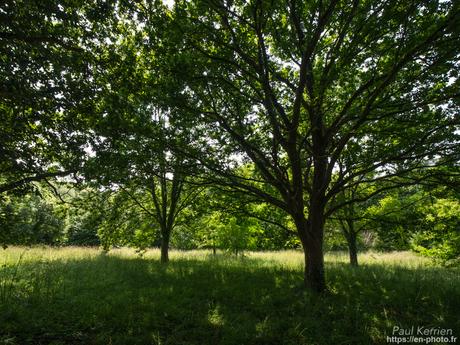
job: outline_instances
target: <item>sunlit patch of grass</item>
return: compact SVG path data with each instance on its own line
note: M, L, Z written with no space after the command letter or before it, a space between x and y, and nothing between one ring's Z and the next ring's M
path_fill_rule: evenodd
M3 263L11 263L16 262L21 255L23 262L33 261L74 260L94 258L101 255L105 255L129 259L137 259L141 257L148 259L156 260L160 258L160 253L159 249L149 249L140 253L131 248L115 248L106 254L98 248L88 247L59 247L37 246L35 247L10 247L6 250L0 251L0 257ZM431 261L429 259L408 251L383 253L371 251L359 254L359 260L361 264L388 264L402 266L409 266L413 267L430 265ZM275 251L245 252L238 258L247 259L254 259L261 262L263 266L279 265L286 267L298 268L302 266L304 261L304 253L300 250L286 250L284 251ZM219 252L215 257L210 250L203 249L199 250L184 251L180 250L170 250L170 256L171 260L185 260L200 261L219 258L222 262L228 259L234 263L237 258L224 252ZM347 263L349 259L347 252L330 252L325 255L325 263Z
M360 255L361 267L353 268L348 265L346 253L328 253L325 260L330 293L318 297L302 290L303 253L299 251L267 252L250 252L238 257L220 253L214 256L210 251L171 251L171 262L167 265L159 264L159 250L147 250L141 258L134 250L126 248L116 249L106 254L95 248L32 248L12 247L0 252L0 287L5 286L3 297L0 301L0 344L266 344L360 344L383 343L394 325L408 326L419 325L452 328L456 336L460 335L458 312L460 308L460 276L458 270L438 267L411 253L365 253Z

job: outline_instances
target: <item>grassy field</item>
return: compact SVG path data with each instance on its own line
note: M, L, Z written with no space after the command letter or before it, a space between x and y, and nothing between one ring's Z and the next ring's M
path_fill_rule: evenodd
M424 259L409 253L367 254L360 255L361 267L349 268L345 254L328 254L326 258L327 275L330 293L319 296L311 295L302 290L302 253L293 251L279 252L248 253L242 258L220 255L213 256L207 251L171 252L171 263L166 266L159 264L159 252L154 250L148 252L141 258L131 250L121 249L105 254L96 249L76 248L25 248L11 247L0 252L0 344L110 344L114 345L149 344L386 344L386 336L390 335L394 326L409 328L415 326L450 328L455 336L460 337L460 273L458 269L448 269L432 265Z

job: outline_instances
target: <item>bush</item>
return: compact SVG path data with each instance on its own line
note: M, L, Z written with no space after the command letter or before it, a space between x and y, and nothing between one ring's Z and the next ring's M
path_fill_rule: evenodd
M459 263L460 255L460 202L452 199L437 199L430 205L425 207L426 214L421 231L413 236L411 242L411 248L415 251L421 254L432 258L446 265Z
M90 228L84 227L72 226L68 231L66 244L70 245L81 246L100 246L100 240L97 234L97 228Z

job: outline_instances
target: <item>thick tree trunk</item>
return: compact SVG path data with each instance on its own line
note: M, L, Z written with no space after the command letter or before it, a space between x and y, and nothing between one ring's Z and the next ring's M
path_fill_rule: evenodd
M352 232L350 232L347 237L348 248L349 250L350 264L353 266L358 266L357 247L357 238L356 233Z
M312 127L311 131L312 141L313 169L313 175L311 181L308 181L309 187L308 219L306 219L305 212L305 199L304 176L302 169L301 159L297 147L295 135L289 135L287 152L291 163L292 181L292 194L288 195L287 201L292 211L292 215L294 219L305 253L305 265L304 280L306 288L312 291L319 293L327 291L324 264L323 241L325 218L325 209L327 202L326 193L327 187L330 181L331 172L328 168L328 155L326 151L328 144L323 121L323 115L319 109L315 107L308 110ZM307 169L308 175L310 175L310 168Z
M326 291L326 284L324 268L324 256L322 244L322 241L310 241L306 244L305 253L305 263L304 282L306 287L312 291L320 293Z
M305 262L304 277L304 283L306 288L312 291L319 293L323 292L327 290L326 283L324 265L323 239L324 221L316 222L317 217L313 217L309 221L302 219L298 219L296 223L301 239L303 245ZM315 221L312 224L311 220Z
M327 290L324 266L324 262L323 241L325 220L325 209L327 202L325 193L330 179L330 173L328 169L328 161L326 151L326 139L324 135L324 126L322 122L322 114L319 112L315 114L311 114L311 120L314 127L312 130L313 152L313 178L309 198L308 219L306 223L306 240L304 244L306 265L305 266L305 281L306 287L313 291L320 293Z
M161 249L161 263L168 263L169 261L169 242L170 238L169 234L162 234Z

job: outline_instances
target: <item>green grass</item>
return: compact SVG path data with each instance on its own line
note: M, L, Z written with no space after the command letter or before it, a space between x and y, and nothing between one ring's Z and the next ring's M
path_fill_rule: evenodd
M279 252L249 253L241 259L223 255L213 256L207 251L172 252L170 265L160 265L158 251L149 251L141 258L129 249L116 250L106 255L95 249L73 248L54 249L45 247L28 249L11 247L0 252L0 344L120 344L362 344L385 343L395 324L403 327L418 326L452 328L455 336L460 336L460 277L458 269L448 269L432 265L424 259L409 253L367 254L360 255L361 265L358 269L349 268L346 254L329 254L326 258L327 275L330 293L318 297L302 290L302 254L294 251Z

